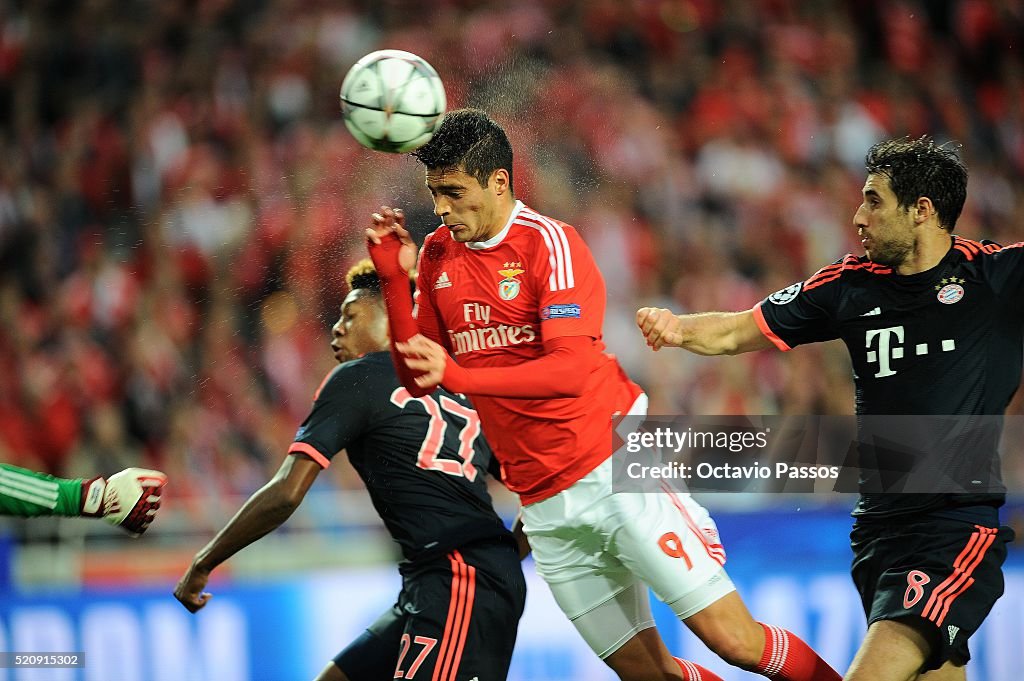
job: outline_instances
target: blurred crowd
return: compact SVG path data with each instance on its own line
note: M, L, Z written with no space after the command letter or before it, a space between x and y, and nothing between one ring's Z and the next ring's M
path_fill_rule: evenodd
M593 250L608 283L607 345L652 397L652 413L852 413L849 361L837 343L721 360L647 350L633 324L636 307L654 304L684 310L742 309L859 247L851 220L860 199L864 152L879 138L927 134L959 143L971 170L968 201L957 232L1011 243L1024 237L1024 21L1023 0L431 0L0 0L0 372L0 459L66 476L110 473L125 465L157 466L172 475L175 496L252 492L276 469L321 380L334 363L326 343L343 293L344 270L365 253L361 235L370 213L382 204L403 206L420 238L436 224L416 161L356 146L339 118L338 87L349 66L368 51L387 47L415 51L437 67L452 106L479 105L506 125L516 151L515 190L530 206L577 226ZM354 476L342 470L331 483L348 487Z

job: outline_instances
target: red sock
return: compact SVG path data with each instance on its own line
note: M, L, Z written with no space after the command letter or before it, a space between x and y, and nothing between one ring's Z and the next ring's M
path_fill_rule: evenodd
M779 627L760 623L765 633L765 649L756 671L770 679L778 679L782 681L841 681L842 677L823 660L802 640L790 632Z
M683 677L684 681L723 681L718 675L695 663L676 657L672 657L679 665L683 673Z

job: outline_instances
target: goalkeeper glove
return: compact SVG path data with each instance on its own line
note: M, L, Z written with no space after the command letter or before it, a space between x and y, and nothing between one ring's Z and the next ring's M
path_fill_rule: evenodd
M160 471L138 468L128 468L106 479L98 477L82 481L81 515L87 517L101 517L112 524L119 526L134 537L140 536L148 528L160 506L161 492L167 481L166 475Z

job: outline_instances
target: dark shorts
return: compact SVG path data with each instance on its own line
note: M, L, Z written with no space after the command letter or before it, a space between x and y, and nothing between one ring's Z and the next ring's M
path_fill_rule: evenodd
M526 586L516 548L511 541L488 540L474 543L443 556L416 564L403 571L403 587L396 604L384 613L360 636L334 658L334 662L351 681L377 681L395 678L449 681L469 681L475 677L488 681L500 681L506 678L525 601Z
M1015 538L1011 528L984 525L930 516L907 521L857 522L850 533L853 552L852 575L870 625L879 620L899 620L918 628L931 643L931 652L921 671L936 670L948 660L963 666L971 658L967 640L979 627L1005 589L1001 567L1007 556L1007 544Z

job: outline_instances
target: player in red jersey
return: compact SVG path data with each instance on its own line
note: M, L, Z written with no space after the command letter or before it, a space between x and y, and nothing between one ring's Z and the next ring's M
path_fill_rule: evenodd
M752 619L723 568L725 557L713 520L689 495L614 493L611 483L612 416L646 413L646 397L604 350L601 333L605 308L605 284L588 249L573 227L535 212L514 197L511 147L502 128L480 110L464 109L447 113L439 130L415 155L426 167L426 182L442 225L425 240L419 257L415 315L405 282L417 256L401 211L383 207L367 233L375 265L383 280L393 342L393 358L404 384L414 394L426 394L442 383L447 390L470 395L502 467L505 484L521 495L523 526L533 550L537 567L562 609L594 651L623 679L719 679L710 671L671 656L654 627L647 596L647 584L713 650L731 664L776 679L837 681L840 677L800 639L777 627L763 625Z

